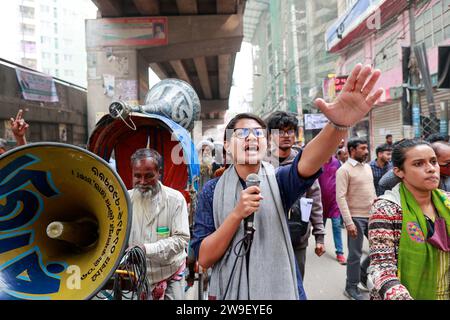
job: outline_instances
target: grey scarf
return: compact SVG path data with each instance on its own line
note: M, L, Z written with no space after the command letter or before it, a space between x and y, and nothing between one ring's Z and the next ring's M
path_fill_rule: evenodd
M225 298L227 300L295 300L299 299L295 265L295 258L291 243L280 194L273 166L263 162L258 174L261 180L260 188L264 198L261 202L260 208L254 218L255 233L250 253L248 278L247 276L246 257L239 258L235 269L233 278ZM232 212L239 200L242 187L234 166L227 169L219 180L215 189L213 205L214 219L216 230L224 221L228 214ZM222 300L226 289L236 257L234 249L237 244L244 236L244 226L242 222L229 247L222 258L213 266L210 287L210 295Z

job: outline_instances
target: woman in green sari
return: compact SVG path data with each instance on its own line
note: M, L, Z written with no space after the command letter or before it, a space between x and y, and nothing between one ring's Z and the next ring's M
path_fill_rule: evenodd
M423 141L405 139L397 144L393 151L392 159L394 167L394 172L402 181L395 187L376 200L372 208L369 229L370 258L371 262L369 270L373 286L371 294L372 299L396 300L405 299L434 300L450 300L450 207L449 194L439 189L439 166L435 153L429 144Z

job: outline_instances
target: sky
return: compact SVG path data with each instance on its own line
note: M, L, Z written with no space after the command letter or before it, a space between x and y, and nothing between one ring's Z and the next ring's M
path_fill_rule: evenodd
M252 49L251 43L243 42L241 46L241 51L237 54L235 64L233 75L233 85L230 93L229 112L241 112L250 111L251 101L252 98L251 91L253 87L253 72Z

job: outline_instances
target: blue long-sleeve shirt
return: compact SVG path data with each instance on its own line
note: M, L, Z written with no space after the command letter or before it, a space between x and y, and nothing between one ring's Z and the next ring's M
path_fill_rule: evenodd
M302 153L301 150L292 163L292 164L280 167L276 169L276 177L282 200L284 210L286 215L292 205L314 182L320 176L321 169L315 175L306 179L299 176L297 168ZM213 201L215 188L219 179L217 178L207 182L198 197L197 210L195 215L193 235L191 241L191 246L197 259L202 241L216 230L213 215ZM306 299L306 295L304 291L300 273L296 261L296 267L297 281L300 299L302 300Z

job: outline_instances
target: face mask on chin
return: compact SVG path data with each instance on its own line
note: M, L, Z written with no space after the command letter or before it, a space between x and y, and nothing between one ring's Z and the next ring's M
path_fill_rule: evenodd
M440 175L442 176L449 177L450 175L450 168L442 166L440 168Z
M447 232L446 225L446 223L444 219L440 217L437 217L435 221L434 229L434 233L431 237L427 239L427 243L428 242L436 248L445 252L450 252L450 237Z

